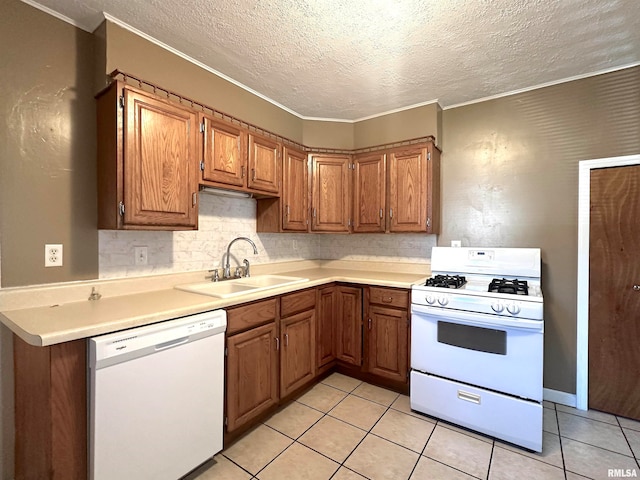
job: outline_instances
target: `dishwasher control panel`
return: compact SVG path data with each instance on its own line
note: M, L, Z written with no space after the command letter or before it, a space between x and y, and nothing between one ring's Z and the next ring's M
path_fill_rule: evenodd
M226 328L226 312L222 309L178 318L103 336L94 337L90 339L90 363L98 368L106 361L111 364L108 360L124 355L128 355L132 352L136 352L135 356L140 356L174 347L202 337L224 332Z

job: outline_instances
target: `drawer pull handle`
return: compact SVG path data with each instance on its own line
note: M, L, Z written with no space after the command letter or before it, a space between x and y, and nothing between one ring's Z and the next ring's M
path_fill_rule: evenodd
M393 302L393 298L391 296L389 297L383 297L382 300L384 303L391 303Z
M457 395L459 399L473 403L477 404L481 404L481 396L460 390L459 389Z

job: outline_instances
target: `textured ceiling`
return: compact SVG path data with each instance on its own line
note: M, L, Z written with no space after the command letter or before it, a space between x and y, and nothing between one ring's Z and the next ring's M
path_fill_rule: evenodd
M640 63L640 0L181 0L38 0L37 4L70 20L90 32L104 19L103 12L229 77L303 117L355 120L397 109L436 100L445 107L574 77Z

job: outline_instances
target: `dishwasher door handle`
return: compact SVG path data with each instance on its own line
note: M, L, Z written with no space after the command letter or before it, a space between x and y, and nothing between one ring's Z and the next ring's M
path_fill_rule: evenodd
M159 344L158 343L155 347L155 351L159 351L179 345L186 343L190 340L188 336L172 340Z

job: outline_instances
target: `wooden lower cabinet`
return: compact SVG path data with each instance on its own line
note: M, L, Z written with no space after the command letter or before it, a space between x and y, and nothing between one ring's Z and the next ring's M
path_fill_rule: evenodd
M227 338L226 402L227 420L227 431L232 431L245 424L278 402L278 339L276 322L267 324Z
M280 365L280 387L281 397L284 397L310 381L315 377L315 310L309 310L281 320L280 324L281 336Z
M364 336L365 350L364 370L370 374L398 385L408 385L409 354L409 290L396 288L376 287L367 287L365 297L365 332Z
M88 469L87 460L88 445L87 426L86 340L82 339L44 347L31 346L14 335L15 401L15 480L32 479L64 479L75 480L87 478Z
M318 296L316 314L316 358L318 370L335 360L336 356L336 319L337 307L335 285L318 289Z
M366 335L368 346L366 368L369 373L401 382L407 382L408 364L408 316L406 310L402 310L376 306L370 306L368 314L368 331Z
M336 327L336 358L341 361L354 365L362 365L362 288L352 287L340 285L336 287L337 314Z

